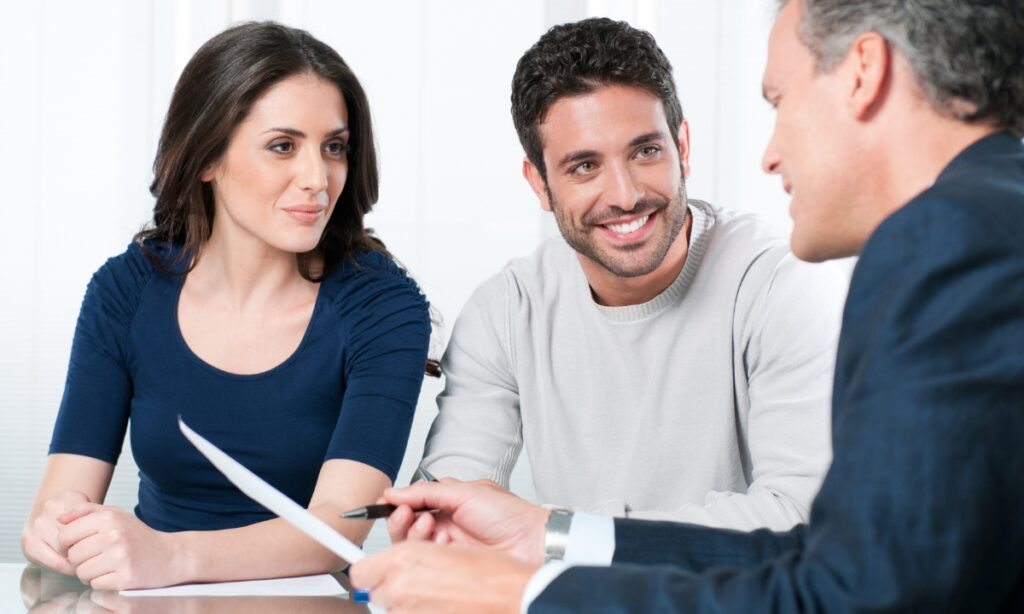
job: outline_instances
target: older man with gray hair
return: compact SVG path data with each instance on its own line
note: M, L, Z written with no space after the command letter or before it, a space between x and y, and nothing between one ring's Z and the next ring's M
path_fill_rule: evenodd
M765 171L779 175L792 198L793 250L798 257L813 261L859 254L845 308L833 392L833 463L812 507L809 524L780 534L764 530L744 533L673 523L601 518L577 513L563 532L563 520L490 485L453 482L418 485L384 495L393 504L441 509L440 515L421 515L419 530L447 546L414 542L400 544L352 567L353 582L373 589L375 602L418 610L568 612L584 611L691 612L1024 612L1024 311L1024 2L1012 0L783 0L770 40L762 89L777 113L775 131L764 155ZM564 562L540 566L553 545L565 551Z

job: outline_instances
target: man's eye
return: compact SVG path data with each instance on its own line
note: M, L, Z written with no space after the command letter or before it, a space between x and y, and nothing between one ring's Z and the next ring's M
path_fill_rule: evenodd
M277 153L285 154L289 153L293 151L293 143L289 141L280 141L272 143L268 148Z
M638 157L644 158L648 158L656 156L660 152L660 148L656 146L650 145L652 146L645 146L639 149L637 153Z
M596 167L594 163L587 161L578 164L570 169L570 173L580 175L587 174L593 171Z

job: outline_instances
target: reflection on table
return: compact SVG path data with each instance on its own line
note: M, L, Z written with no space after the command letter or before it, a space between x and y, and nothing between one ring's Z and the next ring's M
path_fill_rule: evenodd
M365 614L373 611L365 605L353 602L344 596L318 597L265 596L227 597L194 596L184 597L127 597L119 595L116 591L92 590L74 578L32 565L25 565L20 577L21 597L27 611L32 614L83 613L149 613L160 614L164 613L187 614L214 612L262 613L315 614L326 613ZM346 591L352 591L347 577L336 573L336 578Z

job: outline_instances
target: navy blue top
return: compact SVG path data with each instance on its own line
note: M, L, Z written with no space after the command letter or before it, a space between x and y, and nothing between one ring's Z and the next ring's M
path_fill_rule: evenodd
M260 374L240 375L219 370L200 359L187 346L178 327L177 308L184 277L156 270L136 243L124 253L107 261L94 275L86 291L74 337L65 389L49 453L73 453L116 463L128 424L140 479L137 516L154 529L167 531L235 528L274 517L231 485L180 433L175 418L180 414L195 430L301 505L308 505L322 464L328 459L351 459L377 468L394 481L405 450L426 361L430 330L428 304L414 282L387 257L374 253L357 255L356 261L339 265L322 281L308 327L296 351L280 365Z

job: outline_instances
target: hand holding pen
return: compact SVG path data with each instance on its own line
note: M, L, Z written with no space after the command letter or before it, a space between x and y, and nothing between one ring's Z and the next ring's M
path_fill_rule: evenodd
M388 489L382 497L387 503L368 506L343 513L342 518L355 519L388 518L388 532L392 543L407 541L431 541L442 544L459 543L486 546L504 551L529 564L540 565L543 561L544 526L549 514L548 510L520 498L493 482L481 481L466 483L451 478L441 482L421 467L419 475L428 483L416 483L404 488Z
M387 518L396 510L398 506L391 504L374 504L344 512L339 516L343 519L360 520L373 520L383 518ZM414 479L414 483L417 477L428 482L439 482L429 471L420 466ZM415 510L431 513L435 513L439 511L438 509L430 509L426 510Z
M548 510L523 500L492 482L481 481L466 483L447 478L441 483L418 483L405 488L389 489L382 499L399 507L387 522L393 541L391 547L352 565L349 575L354 585L373 590L377 604L402 608L396 586L407 595L415 587L426 587L431 596L450 600L453 594L493 597L494 588L480 582L481 577L509 578L515 586L509 587L509 594L521 595L533 572L543 564L544 527L549 514ZM421 513L414 519L410 510L439 508L442 514Z
M525 562L540 565L543 561L544 526L549 514L548 510L520 498L495 483L482 480L468 483L447 477L443 482L413 484L407 487L387 490L381 500L398 507L387 519L387 527L392 543L407 541L427 541L443 544L451 543L491 547L512 554ZM439 509L440 513L422 513L431 509Z
M389 517L399 507L392 504L375 504L343 512L340 516L342 519L359 520L372 520ZM419 467L414 475L413 483L419 480L430 482L439 482L426 468ZM357 589L352 592L352 600L357 603L367 603L371 602L369 590ZM424 511L432 513L440 510L434 509Z

